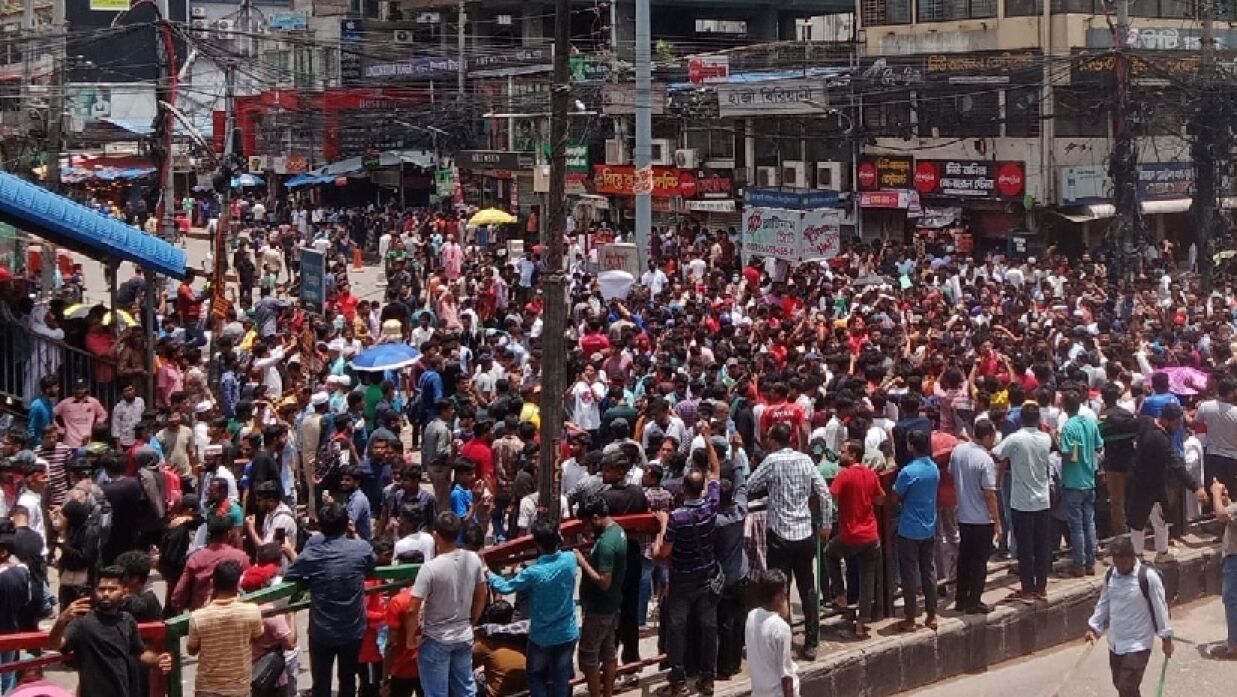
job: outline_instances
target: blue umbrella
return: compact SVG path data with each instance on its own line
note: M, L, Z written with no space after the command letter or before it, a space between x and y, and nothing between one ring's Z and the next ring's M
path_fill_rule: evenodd
M258 187L266 185L263 179L255 175L247 173L243 173L233 177L231 183L232 188L239 188Z
M390 342L376 345L360 353L349 364L354 370L371 372L400 369L411 364L421 355L419 350L407 344L400 342Z

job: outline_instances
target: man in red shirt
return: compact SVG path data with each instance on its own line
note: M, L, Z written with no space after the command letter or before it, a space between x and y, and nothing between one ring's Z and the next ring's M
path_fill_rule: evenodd
M389 629L389 635L383 659L383 684L389 690L385 693L390 697L409 697L421 693L417 660L417 649L409 649L407 646L405 625L408 619L408 612L411 600L412 587L407 587L391 598L386 607L386 622Z
M492 447L493 433L493 422L489 420L478 420L473 427L474 437L462 446L459 452L460 456L475 464L477 476L485 481L487 488L492 492L497 491Z
M765 408L760 418L759 430L761 434L767 434L772 426L778 423L785 423L789 425L791 430L791 446L804 453L809 441L808 422L802 409L799 405L788 401L789 389L785 383L776 383L769 389L769 403ZM770 447L766 444L766 450Z
M605 350L610 348L610 342L605 333L601 319L597 318L593 318L589 320L585 335L580 338L579 342L583 355L588 358L598 353L603 353Z
M199 324L200 320L202 302L206 296L205 292L199 293L195 291L192 285L195 279L194 269L188 268L178 288L175 303L175 308L185 333L187 346L202 346L206 344L205 337Z
M876 473L861 463L865 446L859 441L847 440L839 456L840 471L829 488L837 507L837 535L829 542L824 552L825 567L830 579L830 589L844 589L841 559L854 557L859 566L859 608L855 623L855 634L861 638L867 638L867 623L871 621L875 587L875 573L880 560L880 542L875 506L884 502L885 493ZM844 594L834 598L835 607L846 607L847 600Z

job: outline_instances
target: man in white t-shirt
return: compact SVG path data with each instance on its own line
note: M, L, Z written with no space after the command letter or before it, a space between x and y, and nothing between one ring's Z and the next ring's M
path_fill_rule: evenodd
M571 389L569 406L572 421L582 429L594 433L600 428L600 414L599 403L605 396L604 386L596 378L596 369L589 363L584 368L579 378Z
M410 501L402 505L399 512L399 523L398 532L400 536L394 545L393 556L397 563L411 563L415 561L413 553L420 553L419 563L425 563L431 561L435 555L435 546L432 534L426 532L422 529L425 525L424 508Z
M751 679L751 694L766 697L798 697L800 693L797 668L792 655L792 630L785 618L790 614L786 576L779 570L755 571L752 583L758 605L748 613L745 625L745 642L749 674Z

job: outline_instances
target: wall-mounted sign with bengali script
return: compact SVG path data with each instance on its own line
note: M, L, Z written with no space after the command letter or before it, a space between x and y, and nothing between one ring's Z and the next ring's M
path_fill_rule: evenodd
M1025 192L1025 168L1022 162L1005 162L962 160L918 160L915 166L914 186L917 191L926 196L940 196L970 198L1009 199L1021 197Z
M691 197L696 194L696 177L693 171L659 166L649 167L651 174L651 195L656 198ZM637 190L637 170L631 165L594 165L594 188L597 194L623 196L634 196Z
M782 115L821 114L828 110L825 81L817 79L791 79L739 85L718 85L717 90L720 117Z

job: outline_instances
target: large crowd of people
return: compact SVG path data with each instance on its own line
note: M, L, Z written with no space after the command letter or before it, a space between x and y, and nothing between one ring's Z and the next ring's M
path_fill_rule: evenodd
M1227 643L1218 654L1237 654L1237 397L1237 293L1228 277L1208 296L1170 254L1148 255L1136 281L1111 280L1103 256L964 254L934 243L854 243L826 264L745 258L735 232L692 223L654 230L647 270L618 296L599 287L592 224L571 222L568 246L570 352L543 354L542 249L530 241L509 257L508 230L471 227L463 213L354 209L240 200L232 213L243 229L227 260L229 310L212 316L209 257L179 282L164 284L137 272L117 281L116 304L68 317L64 299L36 303L19 279L0 279L0 318L27 399L20 417L8 416L0 477L0 633L51 628L47 648L71 651L86 696L135 697L173 660L144 644L138 625L190 612L187 653L196 657L193 690L200 696L374 696L569 695L578 668L591 697L606 697L636 685L642 660L662 656L668 697L705 694L746 670L756 696L799 694L795 657L816 659L826 603L842 614L845 633L865 639L879 611L879 583L901 588L899 632L934 630L944 613L987 614L994 602L1035 603L1049 598L1049 577L1107 575L1111 589L1172 560L1171 528L1210 512L1227 524L1223 545ZM540 492L541 404L563 400L560 515L579 520L587 545L564 539ZM299 247L321 250L330 262L321 314L298 303ZM302 582L310 593L307 637L281 600L258 607L242 595L287 581ZM410 365L377 371L354 368L354 358L382 343L408 344L420 352ZM518 568L489 568L485 550L518 537L529 537L535 556ZM1016 559L1019 587L1006 599L985 590L990 560ZM421 563L414 584L396 591L377 587L376 566ZM156 299L157 327L115 326L122 309L136 317L146 293ZM381 281L363 293L351 268L359 250L380 267ZM562 394L543 393L542 365L568 365L570 387ZM41 675L32 669L5 674L0 693ZM1109 571L1098 541L1115 537L1120 561ZM47 347L64 345L95 360L69 364ZM655 528L626 530L623 515L654 515ZM804 621L798 639L791 630L791 583ZM882 573L882 545L897 562L893 578ZM1109 625L1108 609L1091 620L1096 636Z

